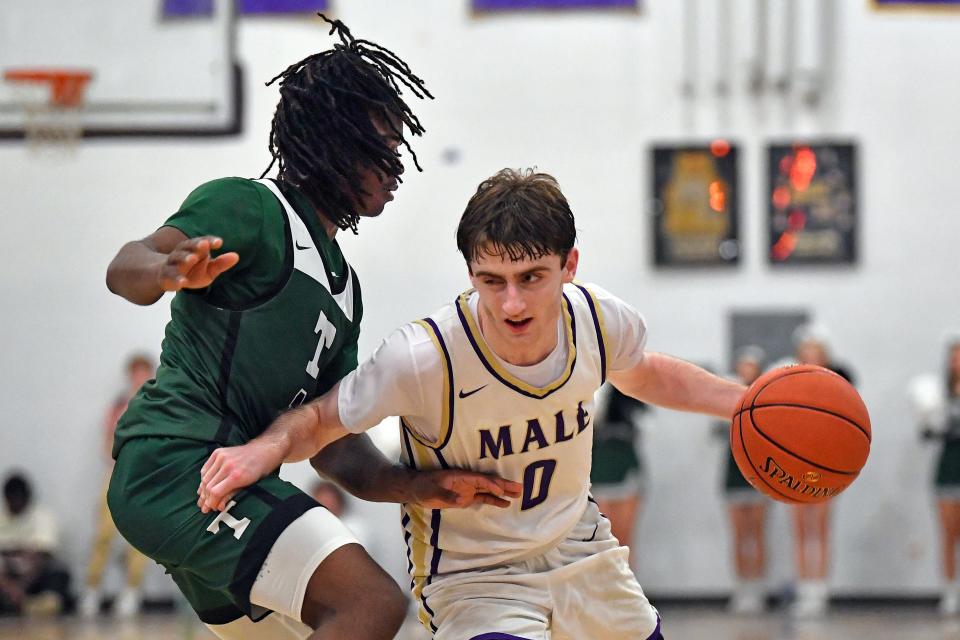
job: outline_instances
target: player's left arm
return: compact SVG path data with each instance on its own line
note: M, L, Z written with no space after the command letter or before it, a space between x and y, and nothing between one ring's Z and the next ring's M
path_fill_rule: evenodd
M416 471L387 459L366 434L352 434L326 447L309 461L319 474L335 482L356 497L367 501L417 504L427 508L465 507L474 504L487 504L503 508L511 504L506 498L517 498L522 490L522 485L492 475L466 470L455 469L430 471Z
M504 497L517 497L522 489L521 485L490 475L460 469L418 472L387 459L365 433L347 435L328 445L311 458L311 464L320 475L332 480L354 496L367 501L417 504L429 508L463 507L475 504L487 504L503 508L510 504ZM329 365L331 375L341 379L357 368L357 343L360 332L356 330L336 360ZM402 376L401 369L395 368L391 375ZM412 390L406 389L402 395L412 395Z
M676 410L700 413L728 419L733 416L746 389L743 385L715 375L692 363L661 353L647 352L639 362L628 369L610 372L609 377L612 384L623 393L645 402Z

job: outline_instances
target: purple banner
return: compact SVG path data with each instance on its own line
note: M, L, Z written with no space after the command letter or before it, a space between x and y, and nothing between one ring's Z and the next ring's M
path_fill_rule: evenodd
M239 15L253 15L299 13L311 13L328 10L330 0L237 0L237 11ZM201 17L213 15L213 0L163 0L163 17Z
M608 8L637 8L640 0L471 0L474 11L505 11L535 9L585 9Z
M200 17L213 15L213 0L163 0L163 13L164 17Z
M960 0L873 0L875 6L879 8L916 8L920 9L927 8L955 8L960 9Z
M327 10L329 6L328 0L238 0L238 12L243 15L269 14L300 13L323 11Z

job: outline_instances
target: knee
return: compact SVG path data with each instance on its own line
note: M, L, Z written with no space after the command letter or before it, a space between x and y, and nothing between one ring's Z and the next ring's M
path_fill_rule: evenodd
M309 591L304 602L301 617L303 623L315 629L336 619L353 621L356 637L371 638L393 638L404 622L408 607L408 600L397 584L385 574L372 579L357 579L351 584L341 589L341 593L333 596L328 592L317 598L311 598Z
M367 593L363 602L358 602L356 607L357 615L371 616L371 612L376 612L376 616L380 621L382 632L389 637L396 634L404 622L408 608L408 601L406 596L392 579L383 580Z

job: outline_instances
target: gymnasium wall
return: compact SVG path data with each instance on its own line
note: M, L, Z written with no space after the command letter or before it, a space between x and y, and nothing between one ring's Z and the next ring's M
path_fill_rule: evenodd
M960 15L878 14L863 0L838 1L838 46L833 89L820 111L789 113L780 98L750 99L744 88L750 3L738 2L732 63L737 75L725 125L709 92L711 55L702 52L702 98L687 109L679 93L683 48L681 2L649 0L641 13L499 16L472 17L463 0L336 0L337 13L355 33L397 51L427 83L437 100L413 105L428 130L414 145L425 173L408 169L397 198L379 220L363 223L359 237L341 234L341 244L362 277L366 312L360 355L369 354L394 326L434 311L466 286L465 268L453 244L456 220L479 181L505 166L536 166L557 176L578 218L582 280L599 283L638 307L648 319L650 348L723 369L728 351L728 312L803 308L832 329L836 355L854 369L875 425L872 455L860 479L834 503L834 586L842 594L931 593L937 584L936 532L930 484L934 451L918 441L904 393L910 377L941 367L943 332L960 324L957 197L958 85L953 79L960 64ZM5 409L0 468L25 467L37 483L39 498L61 513L68 559L79 569L84 560L105 467L99 456L99 435L106 406L121 387L121 364L132 349L158 350L169 300L141 309L107 292L104 282L105 267L124 241L150 234L200 182L226 175L257 176L267 164L266 140L277 91L261 84L290 63L333 42L316 19L243 19L238 30L239 56L245 70L245 132L236 138L99 140L84 142L72 157L31 156L18 142L0 144L0 209L5 213L0 248L6 267L0 282L0 401ZM718 594L730 586L728 527L719 488L723 451L705 419L658 410L645 440L652 483L636 539L640 580L650 593L686 595ZM852 268L772 269L764 258L765 142L798 135L856 140L860 147L861 260ZM651 268L648 146L654 142L704 141L721 134L740 144L743 261L737 269L660 271ZM772 585L790 577L787 511L779 505L771 513ZM399 529L382 528L372 546L397 576L402 572ZM364 506L362 512L397 521L394 506ZM171 587L156 573L149 588L161 593Z

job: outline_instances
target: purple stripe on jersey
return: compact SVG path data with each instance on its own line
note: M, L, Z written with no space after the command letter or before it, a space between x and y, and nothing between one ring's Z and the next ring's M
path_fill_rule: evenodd
M407 466L412 469L417 470L416 460L414 456L407 427L402 418L401 419L401 431L403 442L407 455L408 463L407 461Z
M571 302L564 293L563 297L568 309L573 343L573 359L571 363L569 375L558 387L542 395L531 393L517 387L502 377L486 359L480 347L472 333L459 299L454 303L464 330L478 358L491 375L504 385L518 393L536 399L543 399L563 387L572 375L575 368L577 355L576 350L577 335L576 330L576 322Z
M585 288L579 285L575 285L583 294L587 302L592 316L593 322L597 335L599 347L601 368L601 383L605 382L607 370L606 361L606 355L604 339L599 319L599 311L596 309L593 298Z
M438 443L435 449L442 449L448 442L452 434L454 419L454 394L455 384L453 374L451 358L440 331L435 322L430 318L423 319L431 327L440 346L444 356L449 384L448 396L447 400L448 408L448 420L446 436L443 441Z
M434 449L433 451L437 458L439 463L443 469L450 469L449 465L446 461L439 449Z
M470 640L531 640L527 638L499 632L494 632L492 633L486 633L470 638Z
M434 509L432 513L431 522L431 527L432 531L430 540L430 544L435 548L432 556L430 572L431 576L437 574L440 559L442 552L438 543L441 515L441 509Z
M436 617L434 611L432 610L427 602L427 598L423 595L423 591L421 591L421 602L425 610L429 614L430 618L429 624L434 634L438 631L438 627L434 624L433 619ZM425 586L429 586L432 581L432 576L428 576Z
M404 531L404 540L406 547L406 552L408 567L408 574L412 576L414 571L412 560L412 554L410 542L412 535L410 531L406 528L410 521L410 515L405 513L403 516L401 523ZM412 580L411 582L411 591L414 587Z

